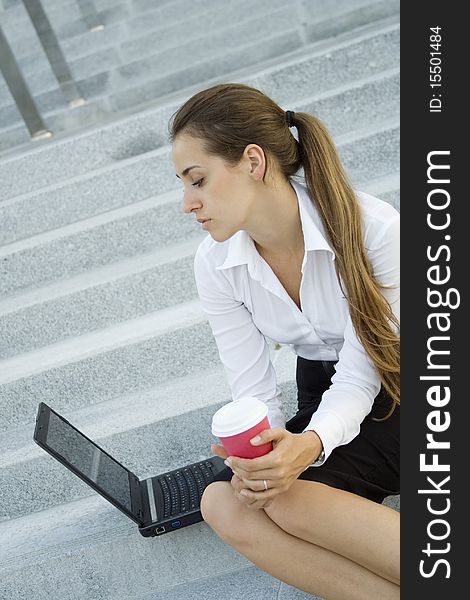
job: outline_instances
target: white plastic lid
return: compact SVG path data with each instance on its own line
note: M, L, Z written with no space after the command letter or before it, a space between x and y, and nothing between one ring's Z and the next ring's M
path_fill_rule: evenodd
M245 398L233 401L220 408L213 416L212 423L212 434L218 437L226 437L239 434L249 429L257 424L267 416L268 412L268 408L266 404L259 400L253 397L245 397Z

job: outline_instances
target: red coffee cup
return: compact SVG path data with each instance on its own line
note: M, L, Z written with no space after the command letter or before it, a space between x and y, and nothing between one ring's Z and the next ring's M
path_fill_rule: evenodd
M247 397L242 399L233 401L223 406L213 415L212 424L212 434L217 436L230 456L245 458L255 458L263 455L271 451L273 447L271 442L255 446L251 444L250 440L263 431L270 428L267 405L254 397Z

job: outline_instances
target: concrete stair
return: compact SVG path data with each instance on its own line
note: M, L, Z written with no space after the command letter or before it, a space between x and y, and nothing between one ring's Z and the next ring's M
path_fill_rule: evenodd
M167 126L171 114L191 93L220 81L240 81L261 88L286 109L315 112L329 128L355 187L374 194L399 208L399 3L365 0L270 2L195 0L95 0L107 27L97 35L88 33L75 2L43 1L70 64L91 94L72 123L40 53L34 50L31 31L20 2L3 0L2 23L6 31L15 29L16 51L25 74L30 74L36 100L58 132L51 141L31 143L0 85L0 342L0 599L155 600L262 598L268 600L299 600L313 597L262 572L220 540L204 522L158 538L142 538L131 521L43 451L32 440L38 403L44 400L142 479L210 456L210 417L231 396L211 332L198 303L192 269L193 254L203 236L196 223L181 212L181 191L171 163ZM288 348L269 343L288 418L295 412L295 357ZM399 511L399 496L386 499L386 504Z
M224 0L224 10L213 0L200 0L190 3L185 0L159 3L127 2L112 5L106 0L97 4L106 27L100 32L87 32L76 4L44 3L60 44L81 94L88 104L69 109L32 27L20 5L4 10L2 24L23 70L32 94L47 127L56 134L99 122L105 117L180 90L184 87L217 77L223 77L243 66L251 66L265 60L279 57L334 35L340 35L354 27L392 16L398 12L398 2L382 0L337 0L328 8L319 0L294 0L287 6L280 0L261 0L253 5L246 0ZM5 84L0 80L0 153L29 141L29 134ZM71 19L76 18L81 28L70 29ZM17 31L24 27L28 33L24 38ZM64 19L68 26L63 28Z
M354 121L341 114L344 110L355 110L348 107L346 99L333 93L336 87L342 89L344 93L352 93L349 86L361 86L358 82L369 77L388 78L390 71L397 68L391 57L399 51L399 27L396 21L387 20L379 25L365 27L354 37L350 33L327 44L323 42L303 51L300 57L297 53L291 54L282 61L269 61L255 70L232 73L228 77L211 79L208 85L223 81L242 81L261 88L283 106L291 105L300 109L302 100L310 98L315 102L317 95L333 94L332 103L337 101L339 105L331 106L329 113L343 119L341 125L350 129ZM0 166L0 173L13 170L18 176L9 178L6 185L0 191L0 199L10 198L60 180L72 177L163 146L166 144L168 119L177 107L181 97L172 95L166 103L162 100L141 113L129 116L124 122L114 120L105 126L101 126L99 135L93 127L79 135L75 144L68 138L41 145L18 156L5 157ZM382 115L392 114L391 105L398 107L398 97L387 92L382 99L386 107ZM51 158L46 171L41 167L41 158L46 155ZM374 111L381 110L380 104L374 101L369 108ZM188 89L188 95L204 86L199 85ZM28 180L20 173L23 168L28 168ZM80 160L70 160L71 155L80 156ZM395 91L399 82L395 79ZM98 137L103 141L96 145ZM361 89L355 94L363 95ZM47 149L51 154L42 154Z

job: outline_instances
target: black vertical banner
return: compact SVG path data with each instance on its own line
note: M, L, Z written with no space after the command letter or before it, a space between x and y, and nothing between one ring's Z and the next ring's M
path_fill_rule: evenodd
M469 191L463 187L464 173L470 174L470 164L463 164L469 152L462 147L469 130L467 115L463 108L467 86L467 26L458 2L401 2L401 221L402 225L401 412L402 451L401 536L401 596L404 600L455 598L467 595L466 545L469 528L470 490L467 484L470 458L468 420L470 366L468 337L470 330L466 313L470 272L470 218L466 209Z

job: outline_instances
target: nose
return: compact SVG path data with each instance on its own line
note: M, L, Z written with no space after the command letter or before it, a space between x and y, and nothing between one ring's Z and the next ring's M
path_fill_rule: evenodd
M198 210L202 205L201 201L197 199L193 193L191 193L191 190L185 190L183 196L183 211L188 214L189 214L195 210Z

